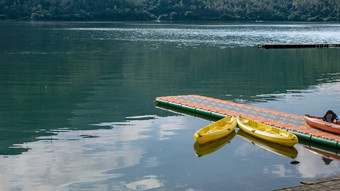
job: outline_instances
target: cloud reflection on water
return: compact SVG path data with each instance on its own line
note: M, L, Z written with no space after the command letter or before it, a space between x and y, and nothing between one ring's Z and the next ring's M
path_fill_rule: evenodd
M264 168L264 173L267 174L273 174L279 177L293 177L295 176L294 171L294 170L286 168L283 164L276 164L278 165L266 166Z
M221 150L206 157L201 158L195 157L193 153L187 154L188 150L178 150L178 147L187 145L191 152L193 140L191 134L195 131L194 127L211 123L192 117L181 116L161 117L156 116L146 119L135 116L124 122L104 122L93 126L106 127L112 127L108 129L83 130L75 131L61 131L50 137L42 137L40 141L24 143L22 146L32 148L21 155L4 157L0 158L0 182L4 190L67 190L71 189L78 190L86 188L93 190L147 190L161 188L172 188L176 185L182 185L186 183L188 188L194 184L190 182L192 178L184 176L177 180L178 168L188 173L192 173L193 179L198 178L200 170L196 167L204 168L210 176L220 173L225 172L234 168L241 171L236 173L242 173L246 168L254 173L261 173L255 176L265 176L285 178L290 177L296 177L301 179L332 175L339 172L340 163L336 160L326 167L323 163L320 156L308 151L300 145L296 147L300 150L297 160L301 162L294 166L282 162L290 159L271 153L236 136L227 150ZM210 164L211 160L222 164L233 162L233 167L224 166L220 169L211 169L206 163ZM182 143L183 137L177 139L175 138L184 134L186 141ZM164 157L168 158L172 155L169 161L163 161ZM155 149L164 149L164 151L152 151ZM237 162L232 158L238 158Z
M150 175L148 176L144 176L143 179L136 181L128 183L126 185L127 188L133 190L146 190L158 188L163 186L163 182L157 179L158 177L154 175Z
M169 118L169 119L168 123L164 123L159 126L159 140L166 140L171 138L169 137L176 135L178 130L183 129L186 127L181 118Z
M320 155L317 155L305 149L300 149L299 154L299 158L300 164L297 165L297 169L300 173L302 178L314 178L318 177L335 175L339 174L340 170L340 163L337 161L332 162L328 165L325 165L325 164Z
M125 174L114 172L118 169L122 169L140 164L145 150L143 146L134 142L151 137L145 134L152 125L153 120L136 120L120 123L107 123L97 124L100 126L110 126L114 128L110 129L104 129L73 131L63 131L51 137L45 137L40 141L26 143L21 146L31 148L29 151L17 156L0 157L0 182L3 190L55 190L55 188L62 190L89 182L93 183L125 176ZM159 184L155 177L153 176L138 182L127 184L127 186L136 187L139 183L143 183L143 188L152 188ZM154 159L150 159L147 165L152 166L158 165ZM89 138L84 138L83 134L90 135Z
M336 175L340 173L340 161L335 160L326 165L324 160L321 155L314 153L310 151L298 144L296 146L299 152L299 153L296 159L299 163L295 165L286 164L276 163L275 160L271 161L267 161L263 168L263 174L271 174L282 178L293 177L297 177L305 179L317 178L322 177ZM259 161L264 160L269 157L269 158L276 157L283 157L278 154L272 155L270 151L263 149L251 143L243 142L243 144L238 145L236 150L235 155L239 156L239 159L244 162L251 162L251 159ZM254 157L258 157L263 159L254 159Z
M145 190L157 188L164 186L164 181L158 174L148 174L148 170L142 170L143 168L150 169L156 168L161 164L159 156L154 156L148 152L148 144L168 140L172 137L177 134L177 131L186 129L188 126L185 125L188 118L175 116L166 117L148 116L136 116L134 117L128 117L126 122L104 122L92 125L95 127L100 127L105 129L71 131L65 130L56 132L56 135L45 137L39 137L38 141L34 142L28 142L17 147L31 148L29 151L16 156L4 156L0 158L0 183L4 190L62 190L92 188L89 190Z

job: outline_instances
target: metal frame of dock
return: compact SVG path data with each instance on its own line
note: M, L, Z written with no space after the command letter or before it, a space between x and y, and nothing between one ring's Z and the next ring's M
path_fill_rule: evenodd
M301 139L337 148L340 148L340 135L335 134L319 130L308 125L306 123L302 116L269 110L247 105L213 98L197 95L181 95L179 96L175 96L157 97L155 101L158 104L165 105L169 107L196 113L215 118L222 118L229 115L236 116L242 115L243 116L257 121L262 123L283 129L296 135Z

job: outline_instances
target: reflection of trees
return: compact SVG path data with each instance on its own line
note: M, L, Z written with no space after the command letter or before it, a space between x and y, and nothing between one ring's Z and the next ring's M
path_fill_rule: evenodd
M156 110L152 103L155 97L160 96L186 94L200 94L217 98L224 99L226 94L231 95L229 99L235 99L241 95L247 100L252 100L254 95L279 93L288 90L300 90L319 83L339 80L340 65L340 52L336 49L302 49L280 50L265 50L254 48L236 48L220 49L216 47L199 46L195 47L180 47L175 43L105 40L97 40L104 35L113 35L114 31L110 33L64 30L52 30L59 27L71 27L64 23L58 24L46 24L38 23L24 24L16 23L9 27L4 27L0 32L0 36L4 36L0 50L0 104L0 153L20 153L28 149L17 148L7 149L14 145L36 140L42 136L47 136L55 134L55 129L90 129L95 127L88 125L106 121L121 121L127 116L153 114ZM324 74L336 74L329 76Z
M176 50L173 46L166 47L162 46L160 49L144 53L143 57L137 56L140 52L134 52L135 56L133 56L126 62L130 62L124 68L124 73L128 74L127 78L125 82L139 86L150 84L154 87L160 87L168 95L172 95L176 92L183 94L193 93L202 94L213 97L229 94L238 96L243 95L243 99L252 100L252 96L262 94L285 93L287 89L292 90L298 90L305 89L310 86L327 81L337 80L339 76L330 77L325 75L339 72L340 52L335 49L304 49L282 50L262 50L254 48L247 48L219 49L214 47L191 49L182 49ZM135 75L135 79L130 77ZM136 64L141 62L145 64Z
M89 43L85 46L79 42L75 42L63 41L66 43L61 43L61 36L55 37L40 28L34 30L28 27L19 32L4 43L8 47L4 52L10 51L10 54L5 54L1 56L0 82L1 90L0 99L3 103L0 109L0 154L18 154L29 149L12 147L12 145L35 140L41 136L47 136L55 134L52 129L67 128L72 128L69 119L74 117L73 110L78 107L78 104L85 101L87 96L86 92L92 87L87 86L99 77L102 69L98 65L89 63L98 61L82 55L82 52L87 51L92 48L93 44ZM19 33L26 33L25 37L21 37ZM7 34L11 36L13 31ZM89 128L85 126L81 128Z

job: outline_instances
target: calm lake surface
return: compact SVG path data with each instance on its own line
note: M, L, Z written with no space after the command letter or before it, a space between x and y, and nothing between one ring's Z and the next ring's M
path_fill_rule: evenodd
M96 23L50 22L1 22L0 27L0 183L1 190L270 190L299 185L301 181L340 174L340 152L330 148L315 149L312 143L300 143L283 155L270 151L270 143L265 150L258 141L246 139L239 134L229 137L228 142L215 143L215 151L199 157L195 153L193 136L194 132L213 121L201 117L171 111L156 106L153 102L157 96L197 94L283 112L300 115L308 114L323 115L329 108L340 114L340 48L306 49L258 49L256 44L269 43L340 43L340 24L316 23L193 24L155 23L126 23L122 22Z

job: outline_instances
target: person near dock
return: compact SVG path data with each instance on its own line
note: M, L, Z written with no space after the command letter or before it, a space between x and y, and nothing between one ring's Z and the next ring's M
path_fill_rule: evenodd
M340 119L338 117L332 110L328 110L324 116L323 119L324 121L337 124L340 124Z

